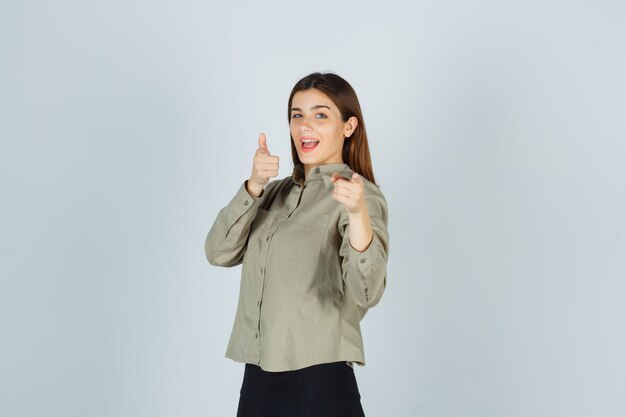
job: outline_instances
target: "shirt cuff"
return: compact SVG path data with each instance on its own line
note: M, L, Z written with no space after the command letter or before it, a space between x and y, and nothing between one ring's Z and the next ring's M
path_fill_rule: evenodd
M259 197L254 197L247 191L246 186L247 179L240 186L238 190L232 200L230 204L231 209L231 220L235 220L239 218L250 210L258 208L261 203L263 191Z

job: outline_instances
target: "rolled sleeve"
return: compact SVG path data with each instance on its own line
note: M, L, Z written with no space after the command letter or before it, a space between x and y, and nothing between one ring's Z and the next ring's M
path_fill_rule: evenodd
M251 224L255 217L257 210L261 204L266 191L265 189L259 197L254 197L249 194L246 187L247 179L241 185L236 193L229 203L220 210L205 240L205 252L208 262L213 265L229 267L241 264Z
M355 250L350 243L350 232L347 211L340 222L340 232L342 236L342 242L340 250L342 261L343 280L348 290L360 306L368 308L375 306L380 300L386 286L386 267L388 256L388 244L387 205L383 195L374 195L365 199L372 228L372 240L367 248L362 253Z

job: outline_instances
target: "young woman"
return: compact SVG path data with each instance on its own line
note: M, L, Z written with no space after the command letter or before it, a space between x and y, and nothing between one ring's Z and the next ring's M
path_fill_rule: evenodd
M206 257L212 265L230 267L243 264L237 313L225 357L246 364L241 389L237 416L336 417L364 416L352 363L365 366L360 321L368 310L379 302L386 286L386 266L388 255L387 203L374 178L362 113L356 94L348 82L336 74L315 72L297 81L290 95L287 107L294 169L290 177L269 181L278 175L279 157L270 153L265 135L260 134L250 177L242 183L234 197L218 214L205 242Z

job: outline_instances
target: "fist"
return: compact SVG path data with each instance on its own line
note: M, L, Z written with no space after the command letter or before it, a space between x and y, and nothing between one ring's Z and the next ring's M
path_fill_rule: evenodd
M269 182L270 178L278 175L279 163L279 156L271 155L267 146L265 133L260 133L258 140L258 147L254 155L252 171L249 181L251 187L261 188Z
M343 178L337 173L333 173L330 180L334 184L333 197L339 202L343 203L349 213L354 213L365 212L367 209L365 201L365 191L363 179L361 177L358 173L354 173L350 179Z

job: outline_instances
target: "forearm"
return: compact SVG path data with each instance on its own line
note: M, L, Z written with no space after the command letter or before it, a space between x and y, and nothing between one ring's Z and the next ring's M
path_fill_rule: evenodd
M363 210L355 213L349 213L350 241L350 245L358 252L362 252L366 250L372 242L373 236L372 228L368 211L366 206Z
M261 197L264 190L263 186L253 182L249 179L245 181L246 189L251 196L255 198L257 198Z
M387 213L387 206L383 194L376 194L366 200L366 209L360 209L352 213L348 212L346 216L340 220L339 225L342 236L342 244L339 252L342 262L343 279L348 290L353 296L359 306L370 308L377 304L381 297L386 285L386 269L388 246Z
M243 252L252 221L253 221L261 201L261 199L250 194L244 183L239 188L236 194L227 205L220 210L205 240L205 251L207 259L212 265L221 266L234 266L242 263Z

